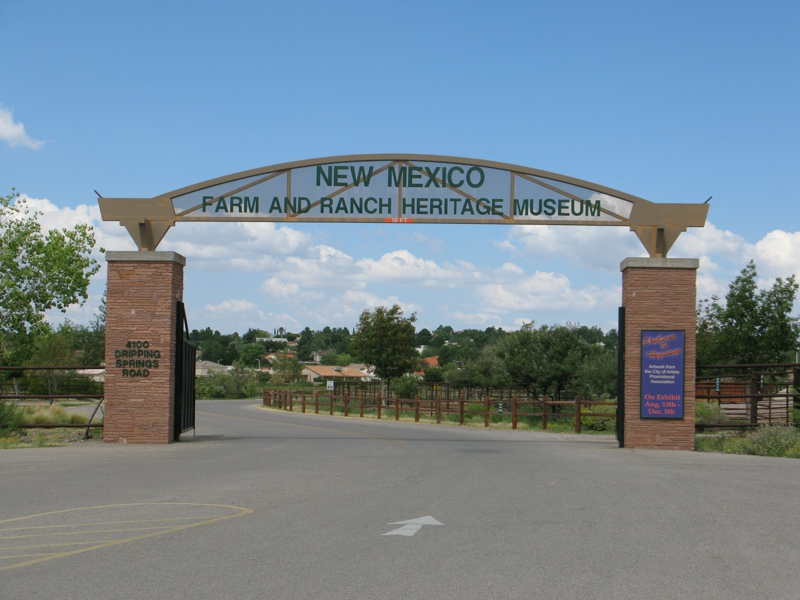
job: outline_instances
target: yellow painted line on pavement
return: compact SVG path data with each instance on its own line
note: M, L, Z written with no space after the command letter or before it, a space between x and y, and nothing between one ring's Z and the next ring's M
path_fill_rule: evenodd
M26 535L6 536L0 537L0 540L20 539L75 535L81 535L91 533L114 533L126 531L140 531L152 529L166 529L172 527L169 525L161 525L159 526L149 526L134 528L104 529L106 530L93 530L66 532L41 533Z
M111 547L148 538L185 530L246 515L253 513L251 509L236 506L217 504L189 503L180 503L166 502L164 503L138 503L105 505L61 510L2 520L0 524L13 523L25 520L90 510L117 508L146 507L189 507L222 508L238 511L232 514L207 517L203 520L198 522L172 526L162 530L131 537L97 542L77 542L70 544L54 544L57 545L75 545L83 543L94 543L95 545L83 548L53 553L43 553L29 560L0 567L0 571L27 566L42 562L87 552ZM4 550L19 549L21 547L5 547ZM82 526L80 522L75 526ZM85 532L90 534L95 532Z
M196 411L196 414L220 418L270 424L300 428L337 433L377 441L389 446L399 446L406 447L406 444L403 442L381 438L374 436L332 428L280 422L263 419L230 416L222 415L200 411Z
M108 521L92 522L88 522L77 524L44 525L40 526L17 527L11 528L0 528L0 531L13 531L35 529L58 528L95 525L129 524L134 523L159 522L166 521L191 520L197 520L204 517L175 517L173 518L137 520Z

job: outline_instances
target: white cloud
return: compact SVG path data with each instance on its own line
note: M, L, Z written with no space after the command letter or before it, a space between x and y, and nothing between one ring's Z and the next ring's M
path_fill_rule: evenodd
M511 250L536 259L562 259L573 266L614 272L618 271L620 262L626 257L646 256L646 252L634 233L623 227L593 227L534 225L509 227L508 239L495 243L498 247Z
M469 313L459 311L455 311L451 316L458 321L476 328L485 328L493 326L498 327L502 327L503 321L502 317L496 313L478 311Z
M512 280L488 283L478 287L478 293L482 306L503 313L514 311L541 311L545 312L568 311L587 312L601 307L606 308L619 305L621 294L620 287L614 286L604 289L589 285L581 289L574 289L570 280L563 274L538 271L533 275L522 278L516 277Z
M376 260L367 258L361 260L356 263L361 270L362 276L375 281L398 281L413 282L417 285L428 287L434 287L446 282L462 279L463 275L458 270L451 267L441 267L435 261L422 259L415 256L407 250L397 250L383 255L380 259Z
M714 254L721 256L730 261L737 263L741 262L752 253L752 246L742 237L729 231L716 228L711 222L707 222L704 228L691 228L680 235L670 252L669 256L699 257Z
M508 330L528 321L548 322L552 319L592 320L590 315L602 315L603 326L620 302L619 267L620 258L645 254L635 235L623 228L523 226L511 228L506 239L497 244L520 256L548 259L562 258L572 264L595 271L595 285L587 285L574 270L568 276L552 267L529 274L516 260L488 268L461 261L434 260L424 256L421 247L379 253L372 244L357 257L319 241L317 235L270 223L182 223L170 231L162 246L188 256L187 286L195 278L212 292L196 315L195 323L231 331L249 327L353 325L363 310L398 303L407 315L416 311L429 327L440 323L475 327L502 326ZM699 298L725 294L729 281L751 257L755 259L763 278L800 274L800 232L773 231L753 245L737 234L709 226L682 234L671 255L700 256L697 284ZM43 229L62 228L85 222L94 226L99 246L115 250L135 249L127 231L115 222L102 222L97 205L60 208L46 199L29 199L31 208L41 211ZM69 316L79 322L89 322L105 285L105 261L95 253L103 268L93 279L90 300L84 308L70 308ZM213 295L222 280L231 283L224 296ZM230 277L234 272L253 273L253 277Z
M253 313L258 312L258 308L253 302L245 300L230 299L215 305L206 305L205 309L210 312L215 313Z
M12 110L4 108L0 105L0 139L7 141L10 146L14 146L21 145L33 149L38 149L46 143L43 141L32 139L26 132L23 122L14 123Z
M285 282L275 277L272 277L262 283L260 290L270 296L280 298L288 298L293 295L299 294L300 290L298 285L293 282Z
M755 260L761 274L773 277L786 277L793 274L800 280L800 232L791 233L780 230L776 230L769 233L755 244L753 251Z

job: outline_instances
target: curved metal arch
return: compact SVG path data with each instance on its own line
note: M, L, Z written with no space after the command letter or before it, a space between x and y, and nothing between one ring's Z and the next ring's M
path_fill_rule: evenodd
M664 257L679 235L689 227L704 227L709 206L705 204L654 203L637 196L595 183L556 173L508 163L453 156L403 153L395 154L380 153L331 156L276 164L226 175L187 186L146 199L138 198L102 198L98 200L103 220L118 221L127 228L140 250L154 250L169 229L179 220L190 220L175 214L173 199L214 186L263 175L290 173L293 169L341 163L384 161L409 164L413 162L446 163L489 168L512 173L512 182L515 175L547 187L551 186L534 178L539 178L574 186L629 202L632 206L630 216L613 223L604 222L603 225L629 226L639 237L651 257ZM562 221L553 224L570 224Z
M243 171L215 178L187 186L156 196L172 198L213 186L231 182L250 177L298 168L339 163L374 161L415 161L453 163L490 168L546 178L616 197L634 203L654 204L648 200L611 188L583 180L547 171L506 163L471 158L439 155L415 154L404 154L365 154L343 155L288 162Z

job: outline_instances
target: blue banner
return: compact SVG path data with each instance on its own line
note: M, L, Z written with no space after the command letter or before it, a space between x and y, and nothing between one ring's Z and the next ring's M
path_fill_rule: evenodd
M643 330L641 344L641 419L684 419L684 412L685 335L683 330Z

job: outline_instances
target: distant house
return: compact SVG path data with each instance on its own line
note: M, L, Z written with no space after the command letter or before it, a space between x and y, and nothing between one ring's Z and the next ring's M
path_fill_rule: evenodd
M204 360L196 361L196 371L195 369L196 376L206 376L212 373L232 371L233 367L219 364L215 362Z
M295 358L297 353L294 351L285 351L287 352L275 353L268 353L265 357L268 362L273 363L280 358Z
M255 337L256 342L267 342L286 343L290 343L287 338L277 337Z
M344 381L369 381L371 378L369 374L351 366L347 367L314 365L305 365L302 371L302 374L308 382L312 382L317 378L325 380Z
M325 355L333 353L333 350L329 349L325 350L320 350L311 352L312 362L320 363L322 359Z
M422 362L428 364L428 365L438 367L439 365L438 359L438 355L434 356L433 356L423 359Z
M80 375L87 376L90 380L98 382L104 382L105 368L104 367L100 368L90 368L77 370L76 373Z
M439 355L435 356L429 357L421 359L420 363L426 365L437 367L439 367L438 356ZM414 372L414 375L418 377L424 377L424 369L419 370Z

